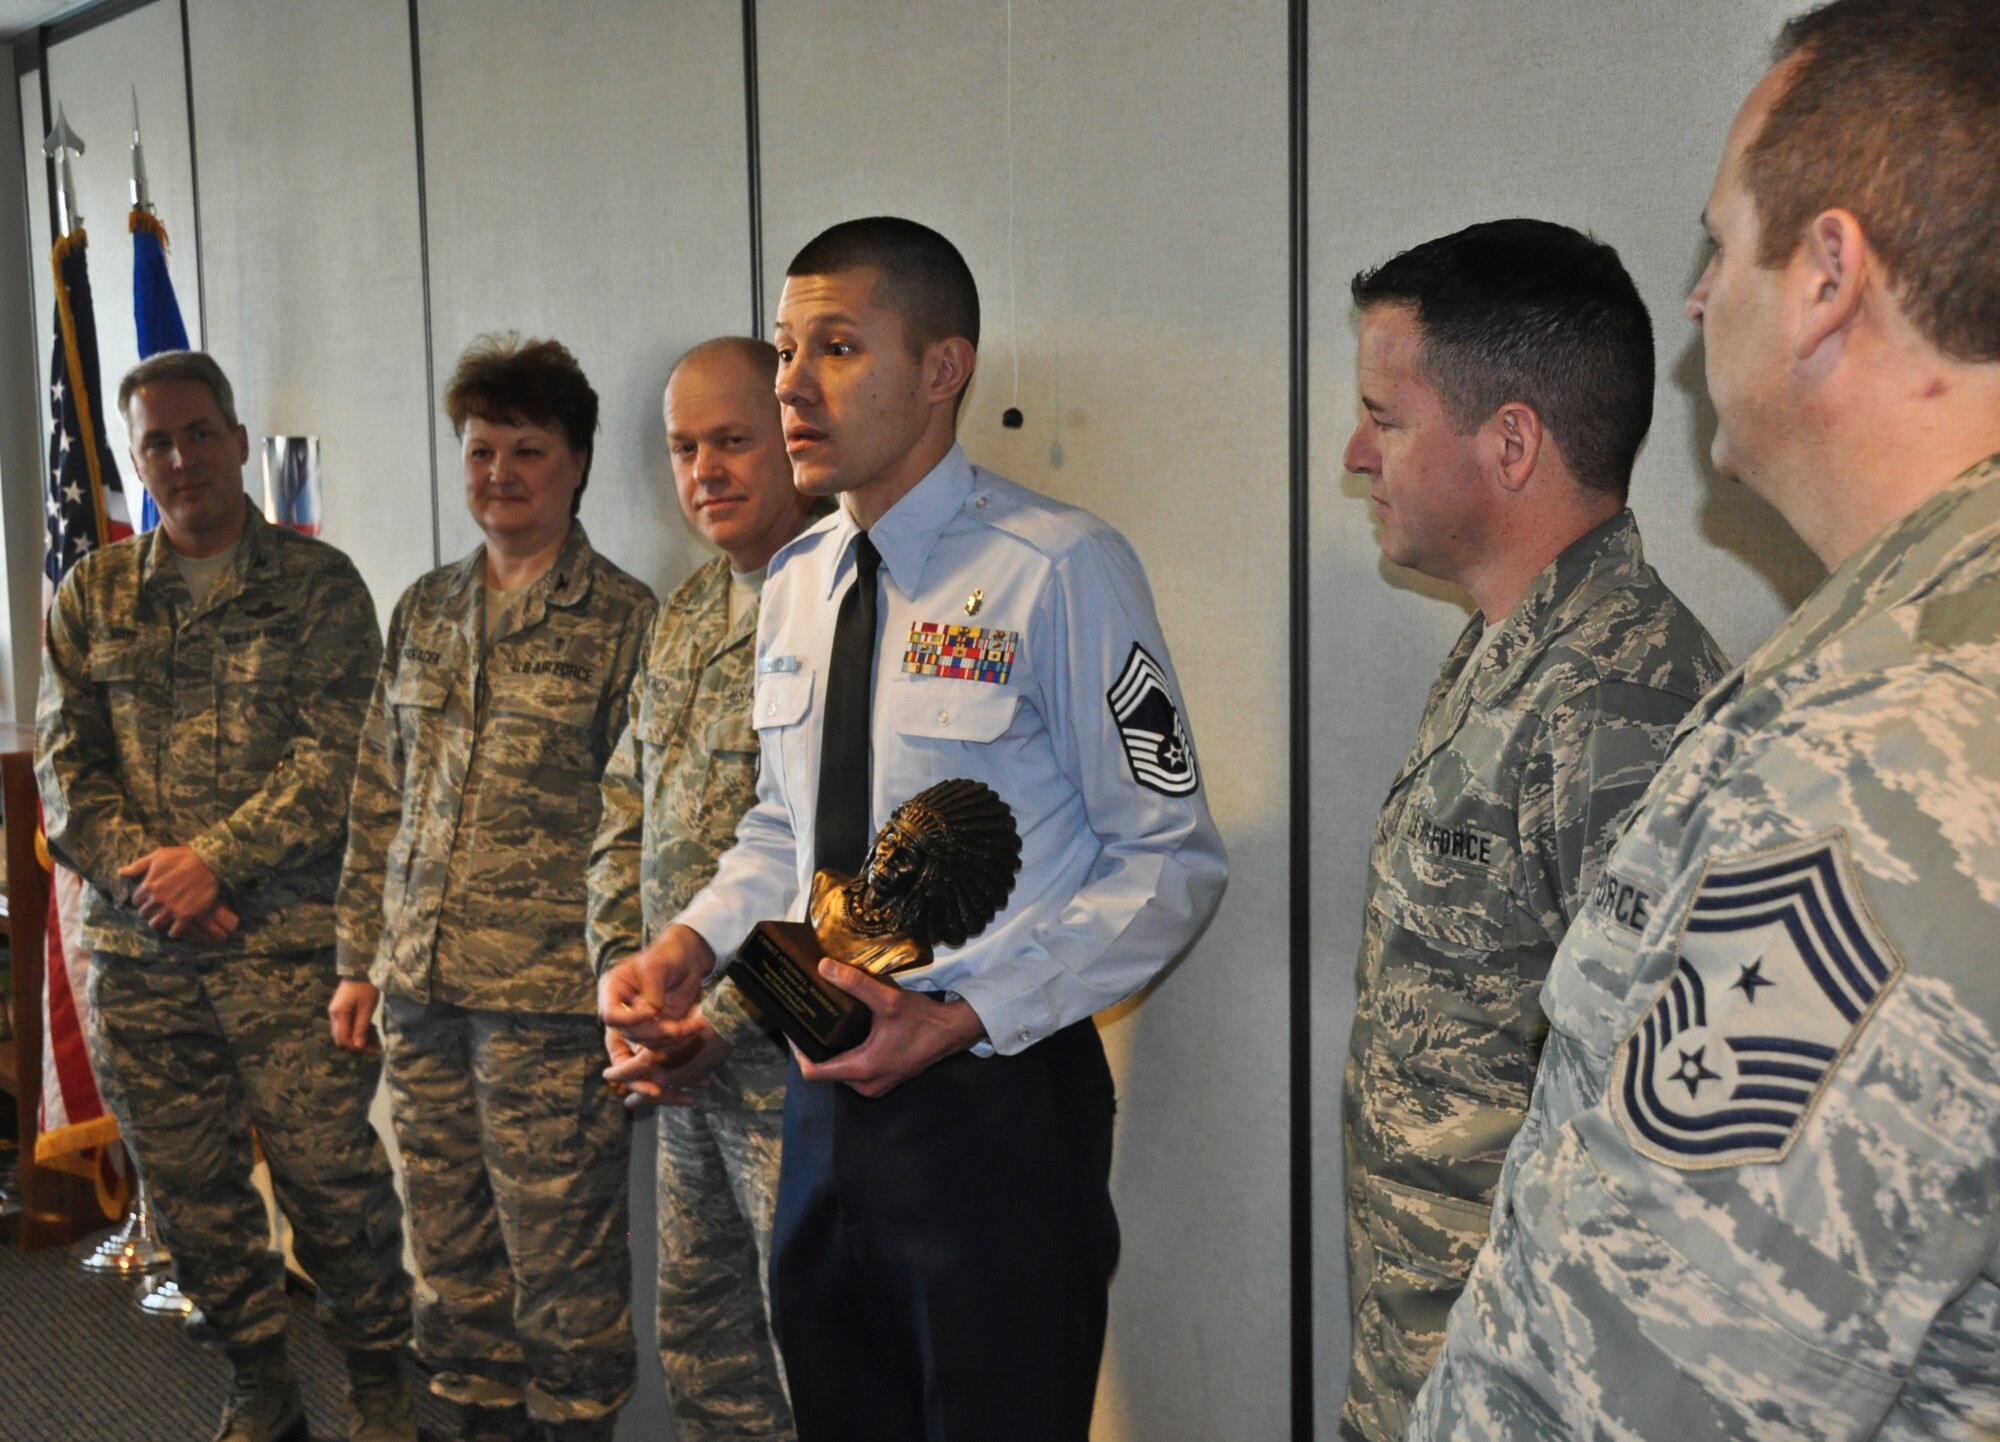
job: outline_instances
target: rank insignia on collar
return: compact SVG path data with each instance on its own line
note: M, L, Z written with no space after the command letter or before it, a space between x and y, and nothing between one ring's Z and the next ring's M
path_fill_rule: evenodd
M1016 632L922 621L911 627L902 668L905 673L1005 684L1010 678L1020 638Z
M1143 647L1135 642L1122 672L1106 694L1135 780L1151 789L1174 796L1191 794L1200 786L1190 739L1173 702L1164 671Z
M1797 845L1716 861L1704 873L1682 928L1672 982L1619 1049L1610 1084L1611 1108L1622 1130L1641 1154L1681 1170L1704 1170L1783 1161L1855 1039L1904 969L1904 961L1878 928L1862 896L1844 835L1835 831Z

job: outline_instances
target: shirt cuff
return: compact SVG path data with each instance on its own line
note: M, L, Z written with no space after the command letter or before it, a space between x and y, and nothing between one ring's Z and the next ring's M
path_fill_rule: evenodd
M735 951L747 933L747 928L741 930L727 907L708 902L705 893L696 897L687 907L668 922L666 926L686 926L700 936L714 955L714 962L703 980L704 987L713 985L734 958ZM724 935L732 939L727 946L718 943Z
M1039 988L1014 978L1011 986L1004 967L997 976L989 973L960 978L948 994L970 1005L986 1030L986 1039L970 1048L978 1056L1018 1054L1058 1030L1058 1021Z

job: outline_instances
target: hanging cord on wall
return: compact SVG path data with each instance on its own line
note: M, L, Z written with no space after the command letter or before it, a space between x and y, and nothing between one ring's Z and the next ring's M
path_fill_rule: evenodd
M1019 405L1020 379L1017 292L1015 268L1015 172L1013 106L1013 0L1006 0L1005 136L1007 169L1007 267L1009 298L1010 349L1012 354L1012 381L1011 404L1002 414L1002 425L1011 429L1019 429L1025 422Z

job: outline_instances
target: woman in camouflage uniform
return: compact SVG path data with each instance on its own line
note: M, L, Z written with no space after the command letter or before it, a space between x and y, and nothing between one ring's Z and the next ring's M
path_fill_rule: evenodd
M462 1436L508 1438L606 1438L633 1385L626 1190L629 1137L625 1111L602 1079L603 1053L584 938L585 862L600 818L599 775L626 720L627 698L654 600L643 585L596 554L575 517L590 465L598 399L570 353L557 342L479 341L461 359L444 398L462 447L467 507L486 539L469 557L422 577L397 603L361 744L339 908L341 987L331 1011L342 1044L363 1047L380 990L392 1102L420 1276L416 1343L438 1391L463 1409Z

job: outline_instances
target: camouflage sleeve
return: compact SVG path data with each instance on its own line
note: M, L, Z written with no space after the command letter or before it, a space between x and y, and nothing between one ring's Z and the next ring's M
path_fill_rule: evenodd
M620 632L607 679L610 683L601 753L607 761L612 750L628 729L636 702L636 690L658 606L649 593L643 603L633 609Z
M50 853L107 895L123 898L132 884L117 877L117 869L155 848L156 844L127 814L126 795L111 722L100 688L89 680L88 627L83 570L79 568L66 577L49 609L37 708L36 773Z
M232 813L186 842L226 886L240 886L268 875L291 870L342 844L358 734L382 648L373 601L353 564L341 555L310 597L293 680L295 730L283 755L263 786Z
M1518 804L1521 849L1532 907L1553 935L1560 935L1574 919L1602 870L1621 823L1647 789L1693 699L1622 680L1598 683L1545 713L1529 762L1522 768Z
M719 1037L737 1048L749 1038L766 1034L766 1029L746 1008L736 987L718 982L710 985L703 997L703 1014Z
M388 639L359 736L348 814L347 847L336 897L337 967L342 978L367 979L382 940L386 855L402 821L404 757L396 721L387 700L401 652L412 588L398 603L391 617Z
M643 746L631 719L636 715L643 675L636 670L628 687L622 722L601 779L602 812L587 868L587 946L595 974L602 976L609 968L644 945L640 858L644 819ZM649 645L657 620L647 630Z
M1612 1437L1862 1439L1882 1435L1986 1436L2000 1410L2000 971L1991 961L2000 908L2000 708L1993 690L1937 673L1844 693L1755 737L1728 773L1693 804L1664 900L1639 939L1635 966L1668 982L1640 999L1596 1099L1522 1157L1496 1204L1494 1232L1448 1322L1446 1347L1413 1415L1412 1438Z

